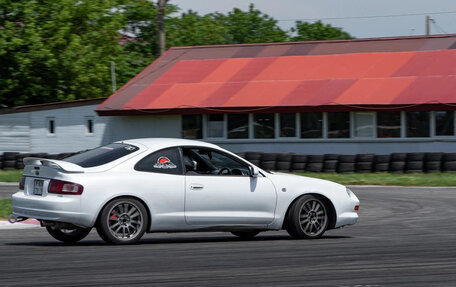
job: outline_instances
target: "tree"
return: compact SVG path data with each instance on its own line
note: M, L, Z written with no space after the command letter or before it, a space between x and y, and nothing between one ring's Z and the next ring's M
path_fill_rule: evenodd
M122 53L122 48L118 45L119 37L118 30L122 28L123 22L123 16L119 8L122 3L116 0L96 1L62 0L20 1L0 0L0 102L8 106L87 98L94 98L110 95L110 72L109 63Z
M239 44L242 43L256 43L275 42L288 41L288 34L279 27L276 20L256 9L255 9L253 4L250 3L249 10L245 12L237 8L225 15L218 13L214 15L215 19L228 28L229 43Z
M320 21L313 23L304 22L300 21L296 21L296 27L290 31L295 32L298 34L290 39L293 41L299 41L322 40L349 39L353 38L349 34L345 32L340 28L334 27L328 24L324 24Z

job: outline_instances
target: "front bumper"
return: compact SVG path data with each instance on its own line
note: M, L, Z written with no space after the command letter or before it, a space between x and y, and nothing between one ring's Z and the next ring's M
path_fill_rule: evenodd
M14 215L22 217L34 218L40 220L52 221L69 223L85 227L91 227L92 216L81 212L81 201L80 196L72 195L64 195L48 194L44 196L30 195L25 194L22 190L12 195L12 210Z

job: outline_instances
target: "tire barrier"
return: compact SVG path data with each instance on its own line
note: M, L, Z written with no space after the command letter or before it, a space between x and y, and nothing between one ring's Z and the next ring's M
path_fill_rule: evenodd
M383 155L366 154L348 155L331 154L317 155L313 155L286 153L241 152L236 154L263 169L267 170L285 172L296 172L355 173L381 172L404 173L422 173L451 172L456 173L456 153L427 152L409 153L395 153ZM81 152L52 154L42 153L32 153L4 152L0 157L0 169L8 170L24 168L23 159L26 157L36 157L60 160Z

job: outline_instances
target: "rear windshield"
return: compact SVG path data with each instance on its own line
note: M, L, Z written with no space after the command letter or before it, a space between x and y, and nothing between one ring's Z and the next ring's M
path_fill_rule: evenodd
M138 147L131 145L119 143L114 143L104 146L103 146L90 150L65 158L64 161L70 162L78 165L85 168L99 166L111 162L134 152L138 150Z

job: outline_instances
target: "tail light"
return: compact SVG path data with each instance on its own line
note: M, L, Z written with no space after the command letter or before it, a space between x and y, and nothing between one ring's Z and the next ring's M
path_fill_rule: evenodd
M25 176L22 176L19 183L19 190L24 190L25 186L25 182L26 178Z
M78 195L82 194L83 190L83 186L75 183L68 182L57 180L51 180L48 187L48 193L63 194L67 194Z

